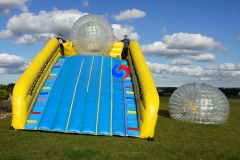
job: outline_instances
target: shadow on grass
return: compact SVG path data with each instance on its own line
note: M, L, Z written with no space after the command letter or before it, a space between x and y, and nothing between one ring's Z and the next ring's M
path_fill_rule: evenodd
M87 159L93 159L97 158L97 156L101 155L101 152L97 150L93 149L87 149L81 148L83 149L73 150L66 150L66 151L64 155L66 159L82 159L80 158Z
M167 110L158 110L158 115L161 116L168 118L170 118L169 111Z

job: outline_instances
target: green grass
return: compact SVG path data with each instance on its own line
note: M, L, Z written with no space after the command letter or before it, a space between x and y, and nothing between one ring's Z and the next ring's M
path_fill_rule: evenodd
M163 97L161 100L161 106L155 132L155 141L149 141L140 138L118 137L95 136L72 134L57 133L33 131L9 131L8 129L11 124L11 116L0 120L0 160L4 160L49 159L53 160L78 159L135 159L152 160L150 159L172 160L176 159L181 160L222 160L240 160L240 100L234 99L229 99L230 107L230 116L226 124L208 125L184 122L170 119L168 112L168 106L169 98Z

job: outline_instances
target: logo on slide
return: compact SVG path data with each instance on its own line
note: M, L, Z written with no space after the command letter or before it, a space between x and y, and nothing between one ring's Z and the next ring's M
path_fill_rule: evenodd
M124 79L130 75L130 68L128 66L124 65L116 64L118 65L115 65L112 69L112 75L116 77L121 78L121 76L123 80ZM126 74L124 75L123 71L121 70L125 70Z

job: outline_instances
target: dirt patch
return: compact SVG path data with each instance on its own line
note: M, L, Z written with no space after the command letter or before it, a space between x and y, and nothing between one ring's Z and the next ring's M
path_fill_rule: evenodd
M12 114L12 105L11 101L5 100L0 100L0 119L6 118L7 116L11 116Z

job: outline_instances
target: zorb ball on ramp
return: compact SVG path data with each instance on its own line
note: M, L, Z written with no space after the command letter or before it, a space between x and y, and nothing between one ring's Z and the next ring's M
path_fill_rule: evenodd
M169 105L169 113L171 118L178 120L192 122L208 124L217 124L224 123L227 121L229 114L229 104L227 99L225 95L217 88L213 86L205 84L185 84L174 91L174 92L170 98Z
M112 48L113 48L114 42L114 37L113 30L111 26L107 20L103 17L98 15L90 14L79 18L74 24L72 28L70 33L73 45L73 47L77 54L87 54L94 55L92 54L101 55L108 55Z

